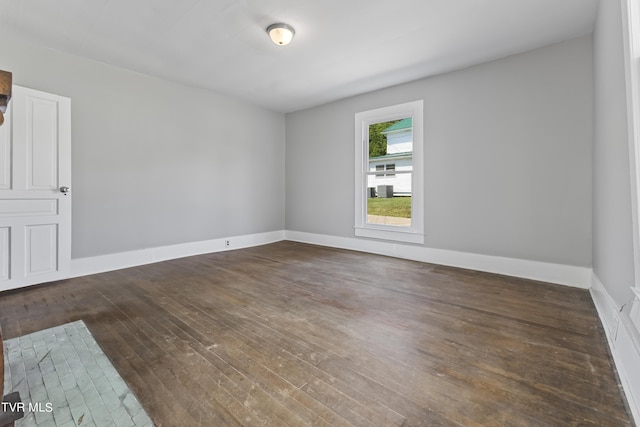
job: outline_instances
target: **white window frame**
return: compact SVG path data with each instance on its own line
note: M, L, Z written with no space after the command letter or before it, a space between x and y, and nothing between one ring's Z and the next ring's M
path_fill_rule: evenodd
M637 329L640 331L640 116L640 2L636 0L627 0L622 2L622 20L625 61L625 69L627 101L629 151L630 165L630 178L633 232L635 282L632 287L635 295L630 316Z
M424 186L423 173L424 163L423 100L420 100L357 113L355 119L355 236L409 243L424 244ZM372 124L402 119L412 117L413 121L412 188L411 226L400 226L373 224L367 223L367 177L369 172L369 126Z

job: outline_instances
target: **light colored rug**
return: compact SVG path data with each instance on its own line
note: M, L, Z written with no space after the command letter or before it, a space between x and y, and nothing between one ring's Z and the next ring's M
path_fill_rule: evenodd
M25 417L15 423L17 427L44 426L72 427L143 426L153 426L152 422L134 395L100 348L82 320L5 341L5 393L19 391L25 406Z

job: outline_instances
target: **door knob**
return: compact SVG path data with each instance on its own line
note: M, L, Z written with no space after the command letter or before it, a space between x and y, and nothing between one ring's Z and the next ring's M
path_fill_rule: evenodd
M64 194L64 195L68 195L67 194L70 190L71 189L67 186L63 186L59 188L60 192Z

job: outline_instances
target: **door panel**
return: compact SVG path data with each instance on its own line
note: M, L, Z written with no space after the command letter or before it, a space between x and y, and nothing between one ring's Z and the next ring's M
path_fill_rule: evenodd
M51 274L57 272L57 224L44 224L42 225L31 225L25 227L26 257L26 269L25 274L27 277L47 273Z
M0 287L3 282L8 281L10 277L9 273L10 269L9 245L10 239L10 231L9 227L2 227L0 230Z
M64 278L69 275L71 248L71 192L64 194L58 189L62 186L71 186L71 168L70 99L30 89L14 86L13 95L5 116L5 123L0 129L0 218L0 291Z
M27 216L37 216L56 215L58 211L57 208L58 201L55 199L4 199L0 201L0 217Z
M58 114L56 101L34 96L29 96L27 106L29 118L26 124L26 159L27 165L26 174L27 190L42 190L58 188L57 160L58 148Z
M0 190L9 190L11 186L11 120L7 117L4 124L0 128ZM6 116L10 116L12 103L9 103Z

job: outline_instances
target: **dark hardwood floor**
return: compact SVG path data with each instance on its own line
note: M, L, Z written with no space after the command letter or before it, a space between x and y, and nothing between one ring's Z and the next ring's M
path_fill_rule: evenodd
M602 329L588 291L496 275L289 242L282 242L260 247L193 257L69 280L0 295L0 322L6 339L80 319L85 322L100 345L158 426L310 425L331 426L632 426L610 358Z

